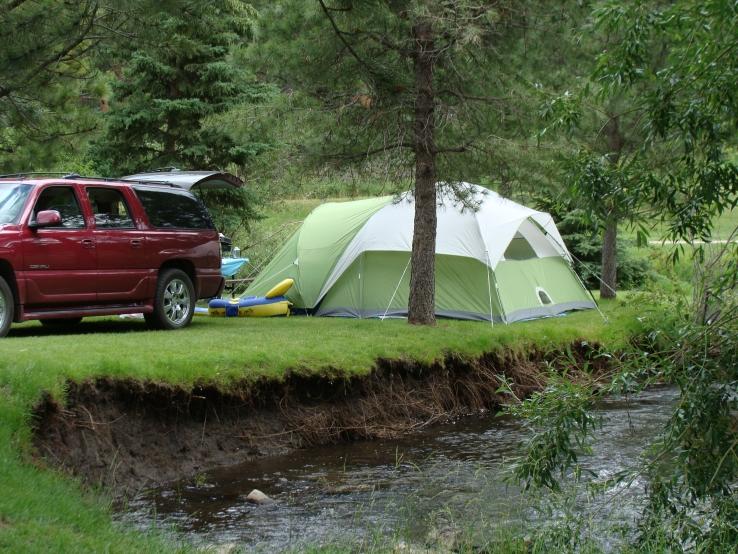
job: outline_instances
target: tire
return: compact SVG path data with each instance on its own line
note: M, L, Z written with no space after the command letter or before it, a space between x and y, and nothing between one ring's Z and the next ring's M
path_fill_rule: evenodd
M14 308L15 308L13 295L11 289L4 278L0 276L0 337L5 337L8 333L14 317Z
M73 317L69 318L42 319L41 318L40 322L43 326L51 328L64 328L73 327L77 325L82 321L83 317Z
M157 283L157 287L154 302L154 311L150 314L145 314L145 318L150 328L170 330L183 328L190 324L194 313L196 299L194 287L188 275L179 269L166 269L161 273Z

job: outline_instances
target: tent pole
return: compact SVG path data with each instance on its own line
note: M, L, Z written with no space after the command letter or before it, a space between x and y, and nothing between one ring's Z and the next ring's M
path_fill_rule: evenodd
M509 326L509 321L505 312L503 307L498 285L496 279L495 282L495 287L497 296L501 311L501 316L503 319L505 324Z
M491 291L490 270L490 260L489 255L487 250L485 250L485 254L487 259L486 269L487 267L487 276L488 294L489 300L490 318L490 322L491 326L494 326L493 317L493 307Z
M501 319L507 326L509 323L505 313L501 298L498 284L495 278L495 290L499 305L501 313ZM491 270L491 263L487 249L485 253L487 259L488 289L490 288L490 278L489 274ZM491 304L491 291L490 294L490 306ZM491 317L492 315L492 308L490 308Z
M383 315L380 319L384 321L398 290L410 264L412 258L410 257L406 265L394 291L391 297L386 310Z

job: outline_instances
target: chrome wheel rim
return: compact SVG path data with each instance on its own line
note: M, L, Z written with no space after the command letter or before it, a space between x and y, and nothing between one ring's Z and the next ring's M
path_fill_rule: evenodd
M164 314L168 321L174 325L182 325L187 319L190 312L190 294L187 285L183 280L174 278L168 283L165 289L163 297L163 302Z

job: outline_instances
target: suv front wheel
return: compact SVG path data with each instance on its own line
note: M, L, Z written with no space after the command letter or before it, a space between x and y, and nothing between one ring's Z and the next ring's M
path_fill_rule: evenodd
M191 322L194 312L196 298L194 287L188 275L179 269L167 269L162 272L158 280L153 313L144 315L146 320L150 327L154 328L171 330L185 327Z
M6 336L10 328L14 315L14 301L11 289L3 277L0 277L0 337Z

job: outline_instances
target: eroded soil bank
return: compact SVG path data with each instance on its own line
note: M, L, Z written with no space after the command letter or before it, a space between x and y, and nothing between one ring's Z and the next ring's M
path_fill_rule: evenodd
M435 423L486 410L495 410L504 399L498 393L501 375L513 382L516 395L523 397L543 387L547 368L577 365L602 375L608 358L597 356L597 348L579 341L564 351L547 352L533 351L526 354L490 353L471 360L450 355L432 365L403 360L378 360L373 370L366 376L344 376L340 372L313 374L290 372L283 379L233 383L226 390L208 384L187 388L161 383L100 378L79 383L68 382L68 393L63 405L47 395L34 410L34 445L40 462L59 467L92 484L102 484L121 494L221 466L237 464L259 457L286 453L296 448L356 440L393 437Z

